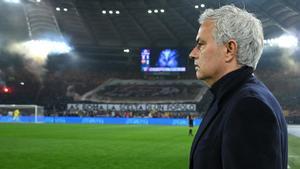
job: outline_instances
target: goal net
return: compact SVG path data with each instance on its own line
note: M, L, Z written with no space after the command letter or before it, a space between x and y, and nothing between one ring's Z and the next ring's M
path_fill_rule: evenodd
M8 117L8 122L10 119L13 123L14 121L19 122L30 122L39 123L43 122L44 114L44 108L43 106L33 105L17 105L13 104L7 105L1 105L0 103L0 112L1 116L5 116Z

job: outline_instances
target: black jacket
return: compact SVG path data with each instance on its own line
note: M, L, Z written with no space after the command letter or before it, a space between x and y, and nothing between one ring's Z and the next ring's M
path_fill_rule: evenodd
M280 105L265 85L260 82L253 74L252 68L248 67L244 67L226 75L216 82L210 89L214 95L214 99L207 113L204 115L203 120L196 134L191 148L190 157L190 169L287 169L287 129Z

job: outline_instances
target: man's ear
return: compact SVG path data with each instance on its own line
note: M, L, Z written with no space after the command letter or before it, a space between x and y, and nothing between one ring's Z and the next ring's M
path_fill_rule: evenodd
M230 62L234 59L236 59L238 49L238 45L236 41L232 39L230 39L225 45L226 49L226 53L225 62Z

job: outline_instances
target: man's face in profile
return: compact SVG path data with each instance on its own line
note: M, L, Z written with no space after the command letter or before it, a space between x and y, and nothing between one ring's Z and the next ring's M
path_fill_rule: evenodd
M194 60L195 69L196 71L196 78L204 81L210 86L216 81L218 80L220 74L222 74L224 63L223 57L221 56L224 56L224 52L226 52L226 48L222 44L218 44L215 39L213 35L213 32L215 28L214 22L210 20L207 20L203 22L204 23L200 26L196 39L196 45L190 53L190 58Z

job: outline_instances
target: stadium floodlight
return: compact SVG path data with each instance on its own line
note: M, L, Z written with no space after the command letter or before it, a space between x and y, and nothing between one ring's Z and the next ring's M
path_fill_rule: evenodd
M124 49L123 52L125 53L129 53L131 51L128 49Z
M294 36L290 36L284 35L280 37L277 40L278 46L284 48L293 48L298 46L298 39Z
M20 3L20 0L5 0L5 2L10 3L17 3L15 4Z
M149 9L148 12L150 15L152 12L152 10Z
M163 13L166 11L164 9L160 9L160 12Z
M67 45L67 44L63 42L59 42L44 40L30 40L32 41L25 42L24 45L26 48L27 49L34 54L39 55L57 54L69 53L71 51L71 47Z
M109 10L109 14L113 14L113 11L111 10Z
M102 10L102 14L106 14L107 13L106 10Z
M199 5L195 5L195 8L198 9L199 7Z
M36 2L41 2L41 0L36 0Z
M53 48L53 50L51 51L58 53L69 53L71 51L71 47L66 44L65 42L52 42L54 43Z
M24 86L26 84L24 82L20 82L20 85Z
M154 9L154 13L158 13L158 10L156 9Z
M118 11L115 11L116 14L120 14L120 11L116 10Z
M56 11L60 11L60 8L58 7L56 7Z
M201 4L201 6L200 4L201 8L205 8L205 4Z
M66 12L69 10L66 8L62 9Z
M264 44L268 46L277 46L281 48L294 48L298 46L298 40L295 36L289 35L284 35L278 38L264 40Z

